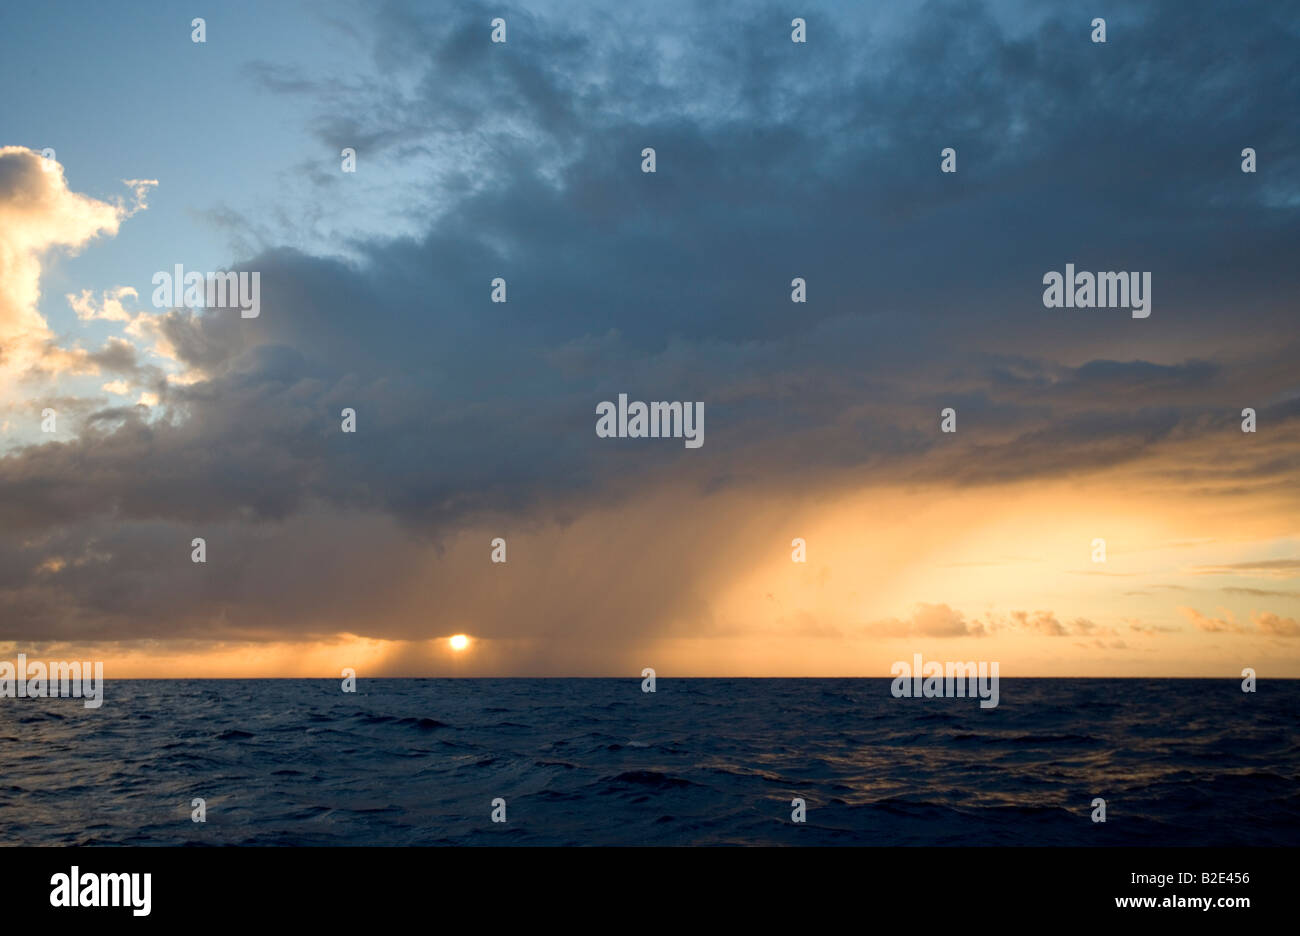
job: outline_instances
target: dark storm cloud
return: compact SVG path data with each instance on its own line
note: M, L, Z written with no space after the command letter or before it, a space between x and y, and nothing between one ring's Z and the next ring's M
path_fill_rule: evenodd
M258 627L331 629L352 609L314 565L265 539L283 523L334 529L339 550L398 592L420 580L411 558L396 559L402 536L436 544L485 519L564 520L668 479L694 484L700 498L744 483L779 490L809 483L879 482L992 483L1094 470L1178 450L1208 464L1247 404L1294 443L1298 195L1296 15L1275 4L1161 4L1113 20L1107 45L1088 42L1087 17L1061 3L1027 35L1008 36L983 4L929 3L886 40L859 13L810 15L810 44L789 43L789 15L769 7L699 13L627 11L559 19L464 6L453 12L389 4L369 24L375 72L355 81L258 64L248 74L270 93L297 95L320 115L313 129L331 156L347 144L409 189L421 236L354 242L350 261L271 247L231 266L262 273L262 317L170 311L159 329L200 382L158 387L167 416L150 422L135 408L105 411L74 440L31 447L0 460L4 637L117 627L120 633L187 632L257 610ZM706 401L705 448L596 439L595 404L626 391L631 399ZM1070 262L1085 270L1152 270L1152 317L1133 321L1126 310L1044 309L1042 275ZM198 524L224 531L228 553L254 557L209 576L201 595L173 581ZM1298 466L1295 444L1234 466L1258 480L1283 479ZM427 184L395 171L413 158L433 161ZM510 43L490 46L486 23L506 14ZM1241 174L1238 153L1247 144L1260 151L1260 174ZM338 516L368 516L375 525L351 539ZM938 434L940 408L958 409L958 435ZM492 277L508 278L509 303L488 302ZM939 174L942 147L958 149L958 174ZM138 364L114 350L98 363L126 373ZM339 433L341 408L357 409L359 434ZM657 148L658 173L639 172L641 147ZM91 561L69 562L91 538L106 544ZM809 302L790 303L792 277L807 278ZM339 197L331 168L317 178L323 197ZM44 579L34 571L53 554L67 563ZM393 597L387 621L402 617L404 598Z

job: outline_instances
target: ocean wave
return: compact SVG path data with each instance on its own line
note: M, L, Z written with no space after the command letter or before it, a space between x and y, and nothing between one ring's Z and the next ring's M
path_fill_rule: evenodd
M1300 845L1300 746L1293 729L1300 706L1300 682L1275 682L1244 706L1236 681L1002 680L1000 706L985 710L969 699L895 699L886 680L659 680L656 694L641 693L639 680L450 680L367 680L363 693L344 694L332 680L198 681L109 681L103 707L86 711L79 700L29 699L0 701L0 823L10 844L322 845L337 844L673 844ZM1108 801L1107 823L1091 822L1091 802L1098 795ZM191 822L191 800L206 799L207 823ZM496 799L507 801L508 822L491 821ZM806 823L790 821L795 798L805 801Z

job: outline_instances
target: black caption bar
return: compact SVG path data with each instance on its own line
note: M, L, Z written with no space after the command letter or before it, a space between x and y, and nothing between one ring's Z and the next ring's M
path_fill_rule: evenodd
M1180 849L846 848L840 849L246 848L0 848L0 890L10 919L44 918L81 923L114 918L119 925L262 920L296 922L397 920L433 910L489 913L494 920L543 913L558 923L599 920L654 921L656 930L685 923L686 901L707 916L805 919L834 909L864 919L1018 920L1124 918L1181 925L1193 917L1225 924L1282 912L1290 900L1281 893L1295 853L1288 849Z

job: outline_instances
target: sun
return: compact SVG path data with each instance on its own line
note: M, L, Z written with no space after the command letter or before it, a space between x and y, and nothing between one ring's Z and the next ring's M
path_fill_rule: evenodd
M465 650L468 646L470 642L470 638L464 634L457 634L449 637L449 644L452 650L458 652Z

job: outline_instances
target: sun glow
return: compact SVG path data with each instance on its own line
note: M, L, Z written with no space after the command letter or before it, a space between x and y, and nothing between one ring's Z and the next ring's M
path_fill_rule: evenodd
M458 634L449 637L449 644L452 650L458 652L465 650L468 646L470 642L470 638L464 634Z

